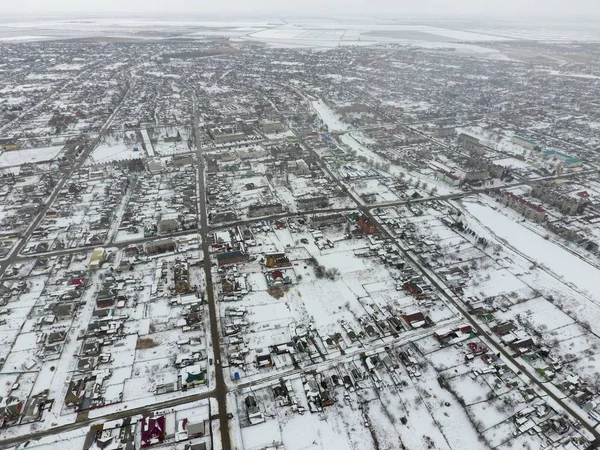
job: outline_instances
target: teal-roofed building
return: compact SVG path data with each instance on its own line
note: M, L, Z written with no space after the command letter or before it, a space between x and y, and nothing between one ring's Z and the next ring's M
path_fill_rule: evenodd
M553 150L549 150L542 152L544 158L555 159L559 160L565 167L580 167L583 163L581 159L576 157L571 156L564 153Z
M539 145L534 141L530 139L526 138L516 135L514 135L511 140L511 142L527 149L532 150L536 149Z

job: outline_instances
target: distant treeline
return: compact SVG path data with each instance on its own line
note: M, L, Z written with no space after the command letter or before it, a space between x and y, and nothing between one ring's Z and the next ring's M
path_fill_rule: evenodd
M215 56L225 54L231 54L235 52L235 50L231 48L221 48L219 49L205 50L185 51L187 52L169 53L163 54L163 59L185 59L207 57L211 56Z

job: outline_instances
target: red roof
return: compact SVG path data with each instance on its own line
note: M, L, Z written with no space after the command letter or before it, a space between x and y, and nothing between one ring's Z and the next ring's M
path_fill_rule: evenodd
M437 172L442 174L455 181L460 180L460 178L454 174L447 171L443 169L438 169Z
M471 342L467 344L470 350L474 353L478 353L487 352L488 348L484 343L480 342Z
M588 198L590 196L588 192L586 191L582 191L576 194L579 195L577 196L584 198Z
M141 445L146 446L154 444L160 442L164 439L165 433L165 427L166 421L165 416L160 416L155 418L151 417L145 417L142 419L141 436Z
M85 280L85 278L81 277L79 278L74 278L70 281L70 285L75 286L80 286L84 284Z
M278 270L276 270L271 273L272 278L275 279L283 278L283 275L282 271Z
M505 190L504 195L515 200L524 205L538 212L545 212L545 209L540 206L535 204L524 198L507 191L506 192Z

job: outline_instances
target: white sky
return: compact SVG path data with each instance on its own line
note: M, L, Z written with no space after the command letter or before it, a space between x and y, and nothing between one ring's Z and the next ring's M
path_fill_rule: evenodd
M600 16L600 0L305 0L297 1L275 0L89 0L0 0L0 13L24 13L28 14L65 13L106 13L110 14L135 13L143 14L161 12L169 12L175 14L208 14L239 15L252 13L259 15L293 14L298 15L345 14L364 14L372 16L378 13L392 13L400 16L406 14L449 15L455 16L478 15L488 15L519 16L523 15L558 16L567 14L571 16Z

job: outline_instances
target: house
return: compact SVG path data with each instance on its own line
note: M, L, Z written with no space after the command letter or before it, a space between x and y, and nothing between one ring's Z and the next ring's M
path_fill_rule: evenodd
M100 268L106 259L106 252L104 248L97 248L93 250L90 260L88 264L88 269L92 270L96 270Z
M182 389L187 389L206 384L206 375L204 371L197 365L195 366L191 366L183 367L180 372L181 380L181 385Z
M504 322L495 326L492 329L497 335L502 336L508 335L511 332L517 329L516 325L513 322L509 321L508 322Z
M0 149L8 151L14 150L18 150L21 146L20 142L16 139L12 138L2 138L4 139L0 139Z
M365 215L361 215L358 219L357 222L358 224L365 234L373 234L377 232L377 226L370 218Z
M217 263L219 267L236 264L247 260L248 256L243 252L237 250L223 253L216 254Z
M477 342L469 342L467 345L469 349L473 355L480 355L487 352L488 348L484 343L480 341L475 341Z
M160 239L162 240L157 240L146 244L145 249L147 255L153 255L168 252L172 252L176 250L177 246L176 242L171 239Z
M69 407L78 407L84 398L85 382L82 378L77 380L71 380L68 387L67 392L65 396L65 404Z
M206 432L206 424L204 420L198 421L192 421L185 418L183 425L187 433L187 438L190 439L198 437L204 436Z
M9 397L0 398L0 426L7 422L11 422L19 418L23 409L23 403L17 398L13 396L7 396Z
M268 286L271 286L284 284L291 284L292 281L290 277L286 275L282 271L277 269L264 275L265 276Z
M513 341L509 344L512 349L518 354L522 354L522 353L526 352L536 345L535 344L534 340L530 337L527 337Z
M251 424L253 425L264 422L265 420L258 406L254 397L250 395L250 396L246 397L244 402L245 402L248 418Z
M288 257L283 253L272 253L265 255L265 266L269 268L290 267L291 263Z
M332 406L335 402L334 398L331 395L328 390L323 390L320 395L321 402L321 406L323 407Z
M164 415L157 417L151 417L147 416L143 417L141 427L141 446L145 447L163 442L166 436L166 419Z
M272 357L269 351L261 349L257 349L256 352L256 363L259 368L266 368L271 367L273 366L273 362Z
M64 331L55 331L49 333L46 342L49 344L51 344L59 342L63 342L66 338L66 332Z
M158 222L158 230L160 234L164 234L174 232L178 230L180 225L178 220L174 219L163 219Z
M420 312L415 313L402 315L401 317L413 328L417 328L429 326L433 324L433 323L429 317Z

